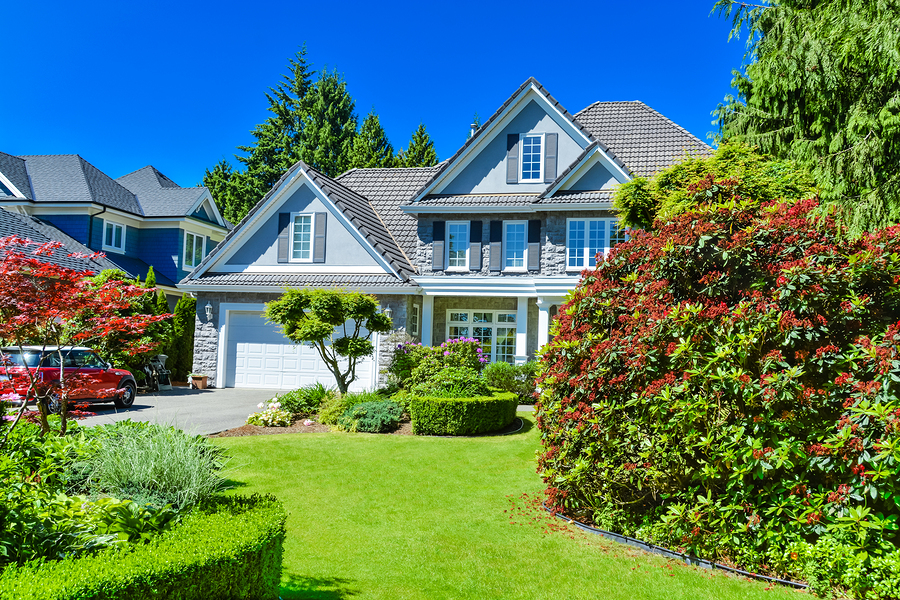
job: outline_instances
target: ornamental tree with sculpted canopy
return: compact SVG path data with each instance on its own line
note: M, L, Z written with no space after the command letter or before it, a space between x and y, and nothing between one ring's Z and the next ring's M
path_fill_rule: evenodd
M58 241L42 244L14 236L0 238L0 342L3 346L16 347L22 352L25 345L55 346L59 347L86 345L114 336L131 355L151 351L157 343L141 338L148 326L172 315L122 314L132 308L132 300L146 293L146 289L119 281L109 280L98 287L85 279L96 273L43 262L62 246ZM10 388L15 390L17 379L27 378L27 398L38 406L36 417L45 435L50 430L48 419L50 401L55 395L61 403L62 435L66 430L68 399L83 390L84 382L60 369L59 380L44 383L30 368L14 375L7 366L0 365L0 372L13 379L0 390L6 400L11 399ZM4 419L5 426L0 432L0 447L6 442L10 433L27 411L24 401L11 420ZM92 258L99 255L69 254L73 258ZM111 397L116 390L101 391Z
M266 316L269 321L282 326L284 335L295 342L311 344L333 374L341 394L347 393L350 384L356 380L356 369L359 359L373 354L374 346L371 340L372 333L389 333L392 325L390 319L378 310L378 302L374 296L357 292L337 290L291 289L276 300L266 304Z

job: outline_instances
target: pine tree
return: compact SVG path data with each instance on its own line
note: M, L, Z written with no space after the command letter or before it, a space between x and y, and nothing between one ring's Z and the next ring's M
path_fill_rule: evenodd
M385 132L380 123L379 116L373 111L366 116L354 141L350 152L349 161L349 168L382 168L391 167L394 161L393 148L388 140Z
M424 124L420 124L416 130L412 135L409 146L406 150L401 149L395 162L395 166L400 167L428 167L436 165L438 161L433 142L427 132Z
M196 307L196 299L192 298L187 294L183 294L176 305L173 318L174 336L174 342L168 359L167 366L172 372L172 379L179 381L185 381L192 368L194 332Z
M142 287L149 288L155 288L157 284L156 285L156 281L154 269L152 265L150 265L147 273L145 282Z
M745 26L750 33L744 73L735 71L736 98L729 96L717 111L721 137L745 141L779 158L793 160L810 170L821 186L825 209L837 209L840 217L854 233L900 221L900 95L900 27L900 3L863 0L781 0L769 6L720 0L716 5L720 12L734 17L733 37Z
M335 177L348 169L350 152L356 135L357 119L355 112L355 103L346 90L346 83L339 74L324 72L307 95L306 114L301 135L300 158L314 168L331 177Z

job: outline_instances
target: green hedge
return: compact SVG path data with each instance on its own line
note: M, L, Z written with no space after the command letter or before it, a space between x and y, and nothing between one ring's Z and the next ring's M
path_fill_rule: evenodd
M417 435L468 435L499 430L510 424L515 417L518 401L516 394L511 392L495 392L493 396L481 396L469 398L452 398L414 397L410 398L410 414L413 433Z
M0 575L0 598L28 598L34 600L91 600L162 599L197 600L210 598L225 599L278 599L286 515L282 506L274 497L255 495L217 497L198 506L179 526L144 545L106 551L81 558L6 568Z

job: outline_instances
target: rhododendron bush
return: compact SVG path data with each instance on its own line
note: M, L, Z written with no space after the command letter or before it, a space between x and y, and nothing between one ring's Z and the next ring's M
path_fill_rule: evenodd
M535 410L543 444L538 467L547 485L548 505L570 516L593 520L599 526L757 571L810 579L809 571L824 560L844 560L829 576L858 594L890 598L898 579L886 584L878 573L900 568L897 523L900 502L900 226L850 241L833 221L813 222L807 215L818 206L814 199L787 204L759 203L732 195L728 201L700 206L657 225L652 233L637 231L593 271L589 270L559 315L538 382L543 391ZM707 179L696 185L728 190L734 182Z

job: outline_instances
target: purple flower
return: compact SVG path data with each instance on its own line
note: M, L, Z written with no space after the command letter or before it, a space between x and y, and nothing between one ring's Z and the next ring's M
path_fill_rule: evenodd
M448 351L446 351L442 354L445 356L449 356L450 354L450 352Z
M484 351L480 347L476 349L476 352L480 354Z

